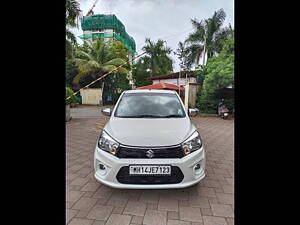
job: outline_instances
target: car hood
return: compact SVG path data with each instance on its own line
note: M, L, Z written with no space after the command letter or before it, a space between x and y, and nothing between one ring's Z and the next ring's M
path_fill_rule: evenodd
M104 129L113 139L120 143L124 145L137 146L166 146L175 145L179 144L188 138L196 129L194 125L190 121L189 117L183 118L118 118L114 117L109 120Z

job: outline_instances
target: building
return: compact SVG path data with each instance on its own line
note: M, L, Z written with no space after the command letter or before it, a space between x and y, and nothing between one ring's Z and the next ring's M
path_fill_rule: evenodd
M177 72L163 75L155 76L148 78L148 79L152 80L153 84L159 83L164 82L162 83L167 83L182 87L185 87L186 83L190 82L193 83L197 83L197 79L193 71L188 72L186 71L180 71L182 72Z
M148 79L152 80L152 84L154 85L166 83L171 85L175 85L178 87L183 88L185 89L179 89L178 92L183 101L185 105L186 109L190 107L195 108L196 104L197 93L201 85L197 82L197 78L193 71L180 71L182 72L177 72L163 75L155 76L148 78Z
M105 40L112 39L117 40L122 42L129 51L131 58L136 52L136 46L135 41L126 31L125 27L121 21L113 14L94 14L96 15L87 16L83 17L81 21L81 27L83 31L83 35L79 36L82 40L89 41L93 41L97 37L101 37Z

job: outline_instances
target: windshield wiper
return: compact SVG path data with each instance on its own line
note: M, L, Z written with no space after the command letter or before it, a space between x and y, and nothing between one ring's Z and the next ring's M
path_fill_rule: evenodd
M126 118L162 118L162 116L147 114L142 114L144 115L140 115L126 116L121 116L119 117Z
M183 115L173 114L169 114L171 115L163 116L163 118L174 118L172 117L176 118L180 118L184 116Z

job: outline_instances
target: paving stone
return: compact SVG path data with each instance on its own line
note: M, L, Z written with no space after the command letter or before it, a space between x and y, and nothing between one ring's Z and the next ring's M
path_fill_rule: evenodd
M210 204L218 204L219 202L217 197L207 197Z
M87 179L79 177L75 178L70 184L71 185L75 185L82 186L87 183Z
M106 224L107 225L129 225L131 220L131 216L127 215L113 214L112 213L108 220Z
M232 218L226 218L227 224L230 225L234 225L234 219Z
M151 209L156 210L158 209L158 203L147 203L147 209Z
M83 167L75 173L80 174L87 176L85 175L88 175L92 170L93 172L93 168L92 167L88 167L88 168L83 166ZM84 157L86 156L82 156L80 157Z
M83 188L81 187L83 186L78 185L74 185L68 184L67 187L67 192L70 191L78 191Z
M81 190L82 191L96 191L101 185L99 183L95 182L89 182L85 184Z
M202 218L200 209L199 208L187 207L181 207L179 208L180 220L181 220L193 222L202 222Z
M203 208L199 209L201 210L202 217L203 216L205 215L206 216L212 216L213 214L211 208Z
M233 194L234 193L234 189L233 185L224 184L226 185L222 185L222 186L224 193Z
M157 191L150 190L147 190L143 191L143 192L140 197L140 201L150 203L158 203L159 199L159 195Z
M145 216L144 217L143 224L148 225L166 225L167 223L167 213L166 211L150 210L146 210Z
M188 200L189 198L189 192L185 189L170 189L167 195L162 197L174 198L172 199L183 200Z
M208 199L204 197L191 197L189 202L190 204L190 206L204 208L210 208L210 205Z
M72 209L71 208L74 204L74 202L68 202L67 200L66 205L67 210L68 209Z
M97 200L97 199L90 198L84 197L83 197L75 203L73 207L72 205L72 209L75 209L84 211L88 211L96 204Z
M131 224L135 224L139 225L143 224L143 219L145 218L141 216L133 216L131 222Z
M128 202L123 212L123 214L126 214L140 216L144 216L146 209L147 206L146 203L142 202L134 201L128 201Z
M233 217L233 211L230 205L220 204L211 204L211 208L214 216L227 217Z
M95 193L93 196L93 198L96 198L109 199L113 192L113 189L104 185L102 185Z
M179 218L179 213L177 212L169 211L171 212L167 212L167 216L168 220L178 220Z
M84 219L80 218L73 218L68 225L92 225L93 221L93 220Z
M97 198L98 201L97 201L96 205L106 205L106 203L107 203L109 199L108 198L102 199L104 198ZM92 198L94 198L93 196Z
M219 203L224 204L234 204L234 198L233 194L217 193L216 193Z
M212 180L204 179L202 182L205 187L220 188L221 186L219 182L215 180Z
M184 221L178 220L169 220L168 218L167 225L191 225L191 222Z
M88 214L87 217L88 219L103 220L105 220L104 221L108 219L113 210L113 206L109 206L95 205Z
M73 173L67 173L66 178L66 180L70 180L71 181L75 179L78 175L79 174Z
M92 197L94 194L95 193L91 191L87 191L86 193L85 191L83 197Z
M108 202L107 201L107 205L110 205L118 207L125 207L129 197L125 194L113 194L110 198Z
M198 190L199 196L202 197L216 197L216 194L214 188L206 187L200 187Z
M91 225L105 225L106 222L104 221L99 220L95 220L93 224Z
M124 210L124 207L114 207L113 212L115 214L122 214Z
M203 222L192 222L191 225L204 225Z
M208 216L203 216L203 219L204 225L227 225L225 218L220 217Z
M158 206L158 210L161 210L174 211L178 212L178 200L174 199L166 198L160 198L159 201Z
M189 206L189 201L187 200L179 200L178 204L179 202L179 207L182 206Z
M68 223L78 212L78 210L67 209L66 212L66 222Z
M84 192L78 191L69 191L68 193L67 191L67 195L66 198L67 202L75 202L80 199L80 197L84 195Z

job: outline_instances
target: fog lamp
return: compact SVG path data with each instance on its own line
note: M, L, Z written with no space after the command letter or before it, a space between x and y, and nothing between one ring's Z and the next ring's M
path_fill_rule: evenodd
M201 164L199 163L197 163L194 168L195 170L199 170L201 168Z
M101 170L105 170L105 166L103 164L99 164L99 169Z

